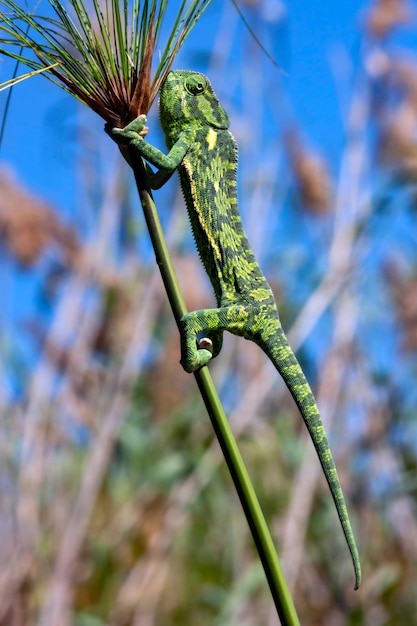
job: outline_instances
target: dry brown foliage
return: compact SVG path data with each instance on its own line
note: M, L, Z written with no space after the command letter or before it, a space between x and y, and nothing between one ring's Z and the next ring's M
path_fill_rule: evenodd
M304 146L295 132L291 131L286 134L286 146L295 183L300 202L306 210L316 215L324 214L330 211L332 206L332 183L327 165L324 160L319 154Z
M417 349L417 276L414 275L407 277L402 276L395 264L391 263L386 268L386 274L388 282L390 286L401 330L402 338L402 346L408 353Z
M54 246L58 248L66 265L73 266L80 249L77 235L74 229L62 222L54 209L41 199L36 198L25 190L8 174L4 171L0 171L0 237L10 254L14 256L19 264L26 267L32 266L48 248Z
M367 14L366 19L365 26L369 34L376 39L380 39L385 37L390 34L393 29L404 25L410 22L413 17L413 13L406 0L375 0L374 4Z

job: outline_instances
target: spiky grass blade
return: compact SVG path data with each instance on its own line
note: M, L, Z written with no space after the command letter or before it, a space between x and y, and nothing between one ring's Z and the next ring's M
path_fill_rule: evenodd
M35 70L8 80L0 84L0 91L10 88L19 83L34 76L44 72L48 71L57 66L57 63L49 66Z
M61 0L48 0L53 12L53 17L34 15L24 10L13 0L1 0L0 6L6 9L0 12L0 53L16 59L34 71L46 68L45 75L85 103L112 125L123 125L141 113L147 113L182 43L211 0L182 1L176 10L171 27L167 35L165 45L161 45L160 39L168 5L167 0L91 0L88 5L81 0L68 0L69 10ZM152 78L152 65L156 40L160 46L160 58Z

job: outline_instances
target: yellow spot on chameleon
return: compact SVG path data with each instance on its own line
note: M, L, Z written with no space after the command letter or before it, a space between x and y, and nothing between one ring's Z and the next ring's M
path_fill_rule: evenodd
M215 146L217 141L217 134L215 130L211 128L210 128L207 134L206 139L208 147L208 150L212 150Z
M201 230L205 233L216 256L219 262L221 262L222 256L219 248L214 238L210 232L206 227L205 221L202 212L199 197L196 187L195 180L193 176L193 170L190 161L184 158L182 164L188 176L190 185L190 190L193 202L193 207L196 213L201 226Z

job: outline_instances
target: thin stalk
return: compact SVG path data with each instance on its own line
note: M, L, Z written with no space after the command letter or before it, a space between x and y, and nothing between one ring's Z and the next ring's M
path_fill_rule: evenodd
M282 626L299 626L300 622L279 561L271 536L258 500L235 439L208 369L206 365L194 373L199 390L207 410L237 492L255 543ZM143 161L133 150L129 150L129 161L134 173L140 199L156 258L167 294L177 325L182 317L188 312L182 296L151 192L146 182L146 176Z
M62 0L49 0L55 14L55 18L31 16L13 0L0 0L9 12L0 12L0 53L20 61L36 71L47 66L51 68L45 75L94 110L112 126L122 126L140 113L147 113L168 71L179 48L210 0L197 0L187 5L186 0L182 1L152 81L151 71L155 45L167 7L167 0L141 2L137 0L133 1L130 30L127 11L129 4L128 0L106 0L104 5L97 0L92 0L92 17L83 0L68 0L74 15L69 14ZM194 374L240 499L266 575L282 626L300 626L267 525L208 369L204 367ZM140 198L156 258L177 325L187 311L179 287L153 199L146 182L146 173L143 160L128 149L125 155L134 172ZM22 30L24 24L31 29ZM16 44L20 50L14 52Z

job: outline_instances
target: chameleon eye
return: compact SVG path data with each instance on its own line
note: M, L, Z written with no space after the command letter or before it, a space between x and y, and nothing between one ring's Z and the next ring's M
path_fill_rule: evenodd
M193 76L188 78L186 82L185 86L188 92L192 95L198 95L204 92L207 86L207 82L205 77L201 76Z

